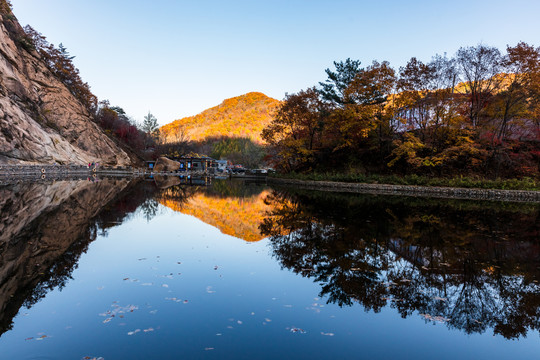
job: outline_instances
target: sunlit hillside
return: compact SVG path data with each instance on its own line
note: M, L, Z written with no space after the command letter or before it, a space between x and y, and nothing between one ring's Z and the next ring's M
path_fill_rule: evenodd
M181 140L190 140L197 141L204 140L209 137L217 137L221 136L236 137L247 137L258 143L263 143L260 134L263 128L271 121L273 112L280 102L261 93L257 92L252 92L240 96L224 100L221 104L217 106L204 111L198 115L177 120L160 128L166 142L175 142Z
M177 201L168 199L161 199L159 203L175 211L194 216L206 223L219 229L222 233L236 237L248 241L258 241L263 238L258 228L270 207L264 203L264 199L268 196L269 191L264 191L257 195L242 198L232 197L223 198L219 197L209 196L203 193L197 193L190 197L184 202L181 203Z

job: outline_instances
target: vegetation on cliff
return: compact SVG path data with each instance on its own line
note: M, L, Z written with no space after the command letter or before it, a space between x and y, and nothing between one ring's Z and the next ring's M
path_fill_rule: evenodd
M31 55L21 61L25 62L33 61L44 66L45 78L36 80L41 85L46 88L54 87L45 80L53 78L62 83L73 97L67 100L72 103L78 102L83 106L77 113L81 119L93 120L114 142L130 155L132 161L136 161L146 147L155 143L155 136L147 133L136 124L134 120L128 117L124 110L117 106L111 106L107 100L99 102L97 96L93 94L88 83L83 81L78 70L73 61L74 58L63 44L56 46L48 42L46 37L27 24L23 29L19 24L11 9L11 3L6 0L0 0L0 12L4 25L19 51ZM32 111L31 117L38 122L42 122L50 128L62 134L62 126L49 119L50 108L42 108L41 99L35 105L35 99L20 98L27 108ZM41 93L37 97L48 96ZM83 149L89 146L84 144Z

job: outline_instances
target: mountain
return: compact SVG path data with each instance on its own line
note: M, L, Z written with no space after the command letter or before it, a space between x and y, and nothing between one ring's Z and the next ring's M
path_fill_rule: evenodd
M280 102L259 92L251 92L240 96L224 100L221 104L217 106L204 111L197 115L177 120L160 128L161 133L165 136L166 142L175 142L182 139L197 141L204 140L210 137L218 137L222 136L233 137L247 137L257 143L262 143L261 132L264 127L272 120L273 113Z
M95 124L89 111L55 74L48 67L46 61L30 42L27 35L11 11L9 4L6 0L0 0L0 163L86 164L90 162L97 162L110 165L129 165L131 161L127 153L121 149Z

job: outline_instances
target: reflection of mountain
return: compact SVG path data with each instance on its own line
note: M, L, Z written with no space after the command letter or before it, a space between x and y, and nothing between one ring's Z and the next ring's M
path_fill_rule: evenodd
M181 203L173 199L161 199L160 203L170 208L175 211L194 216L206 223L219 229L222 233L236 237L248 241L258 241L263 238L258 227L264 218L266 211L270 208L264 203L264 199L269 195L268 191L263 191L259 194L245 197L222 197L208 194L201 192L195 194L188 198L185 202Z
M265 219L261 227L264 235L269 235L275 257L286 267L321 284L321 295L340 306L361 303L365 308L377 312L386 306L394 308L404 317L417 313L429 321L443 322L448 326L468 333L483 332L488 329L507 338L516 338L526 335L528 331L540 331L540 208L536 205L520 205L449 201L418 200L364 196L348 196L299 192L295 195L274 193L267 199L273 206L271 216Z
M22 305L29 307L36 303L49 291L57 287L62 288L70 276L81 254L85 252L89 243L95 239L98 231L105 232L107 228L123 219L125 215L136 208L145 194L137 197L133 195L133 188L128 179L110 180L106 179L95 183L84 181L62 181L51 184L19 184L0 187L0 334L10 328L12 320ZM106 207L105 215L100 211Z

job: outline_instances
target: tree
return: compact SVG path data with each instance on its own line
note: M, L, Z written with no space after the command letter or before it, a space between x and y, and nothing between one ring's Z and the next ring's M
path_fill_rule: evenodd
M499 88L500 84L500 77L497 76L500 72L502 68L502 60L499 49L481 44L475 47L460 48L457 53L457 62L459 66L463 82L460 88L460 92L468 96L468 107L467 114L473 128L477 128L480 116L491 98Z
M262 136L265 141L278 149L279 159L277 162L278 167L289 170L296 170L308 168L314 165L316 154L320 147L322 140L322 133L324 126L325 118L328 114L328 107L322 99L317 89L313 87L295 94L287 95L281 106L279 107L273 120L262 132Z
M159 126L156 117L149 111L147 115L144 118L142 126L142 129L146 134L145 149L152 143L156 142L159 138Z
M157 120L157 118L149 111L147 115L144 118L142 129L142 130L151 135L155 133L159 126Z
M331 71L328 67L325 71L328 77L325 82L319 82L319 85L322 87L319 91L323 98L328 101L339 106L349 103L349 99L345 96L344 92L356 76L361 70L360 66L361 62L358 60L352 60L348 58L343 62L334 62L334 64L336 71Z
M494 102L494 117L499 121L496 130L496 136L501 143L506 137L510 122L515 119L522 119L531 116L529 101L535 97L534 90L534 84L540 77L540 48L535 48L521 41L514 47L507 46L507 54L503 60L503 64L505 71L503 82L503 88L497 96Z

